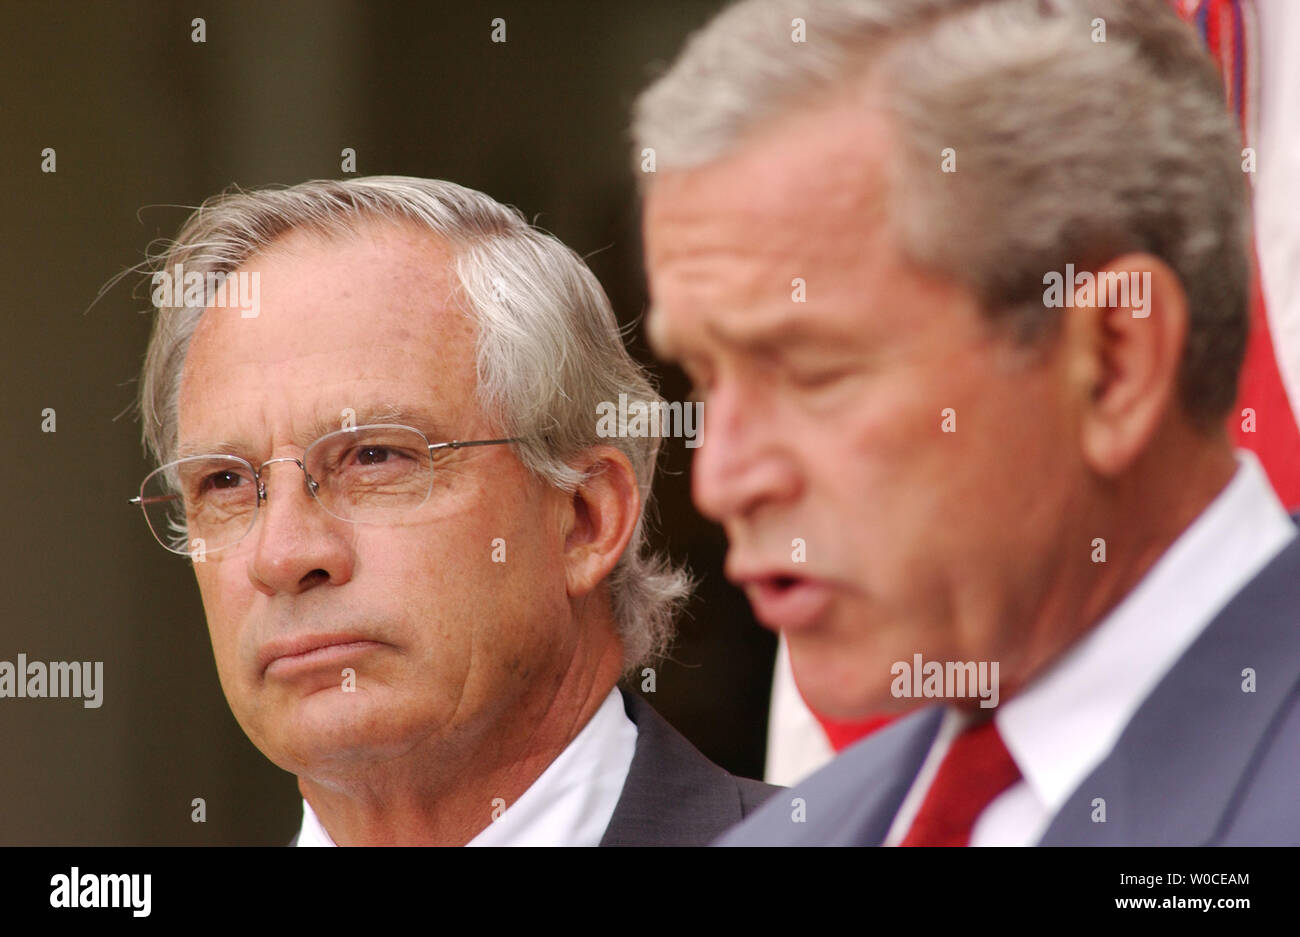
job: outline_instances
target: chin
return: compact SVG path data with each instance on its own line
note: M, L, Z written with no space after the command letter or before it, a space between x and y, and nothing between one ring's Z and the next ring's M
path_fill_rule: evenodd
M250 734L259 748L276 765L294 774L310 774L359 763L380 762L399 756L411 747L413 734L407 727L393 723L394 707L386 706L369 694L341 694L336 691L332 694L316 693L290 706L263 737L268 740L267 746Z
M792 640L790 650L795 682L805 701L817 714L838 721L850 721L888 714L895 715L915 709L914 700L895 698L891 691L893 679L889 671L892 661L884 663L866 663L834 647L802 647Z
M802 692L809 706L820 715L836 721L855 721L883 715L894 715L908 710L907 701L899 701L890 695L888 686L847 686L839 684L832 686L815 685Z

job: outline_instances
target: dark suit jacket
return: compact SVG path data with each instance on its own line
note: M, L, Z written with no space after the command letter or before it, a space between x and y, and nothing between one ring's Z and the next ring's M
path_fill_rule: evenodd
M740 822L780 788L753 780L735 777L710 761L636 693L620 687L626 713L637 728L636 750L620 797L600 846L706 846L730 827ZM297 834L287 845L297 845Z
M621 688L627 715L638 727L635 754L618 803L600 845L634 845L689 846L709 844L731 826L736 825L781 788L760 782L736 777L711 762L636 693Z
M1300 539L1295 538L1221 610L1139 707L1108 755L1076 789L1050 823L1038 845L1300 845L1300 619ZM941 722L942 706L929 706L863 740L725 836L718 845L880 845L923 762ZM792 799L804 799L803 822L793 822ZM1098 823L1097 798L1105 801L1105 821ZM1246 670L1253 671L1254 689L1248 692Z

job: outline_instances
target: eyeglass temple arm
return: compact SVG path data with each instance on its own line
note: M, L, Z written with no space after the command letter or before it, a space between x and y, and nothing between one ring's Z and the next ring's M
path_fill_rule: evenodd
M429 444L428 448L430 451L447 448L456 449L467 447L505 444L519 441L523 441L519 437L513 438L470 441L454 441L441 443Z
M152 504L167 501L171 501L177 499L179 495L167 495L155 496L144 498L137 496L128 499L128 503L133 504Z

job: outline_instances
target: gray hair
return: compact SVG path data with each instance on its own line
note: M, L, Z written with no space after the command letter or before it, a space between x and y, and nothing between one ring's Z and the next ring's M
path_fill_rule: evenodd
M1165 261L1179 277L1189 302L1189 330L1178 377L1179 396L1190 419L1207 431L1217 426L1233 404L1249 327L1250 209L1241 164L1241 133L1225 105L1221 81L1194 33L1163 0L747 0L726 9L690 39L675 64L636 101L633 128L637 163L652 148L656 170L690 169L727 156L758 129L796 110L809 109L855 80L883 91L880 106L899 130L901 151L889 167L889 222L907 259L918 269L953 279L971 289L987 315L1026 343L1055 331L1061 316L1044 312L1043 276L1073 263L1083 270L1131 251L1149 252ZM940 172L941 153L951 146L960 161L957 172ZM806 42L793 41L797 18L805 24ZM1103 23L1105 41L1093 41L1097 18Z
M642 505L632 538L607 581L615 620L623 645L627 672L662 656L671 640L675 615L693 588L689 575L647 546L647 528L659 438L647 436L597 437L597 404L625 395L653 406L661 401L646 371L628 355L606 293L582 259L553 236L531 226L518 211L451 182L394 176L343 180L314 180L290 187L227 192L209 199L190 216L175 240L150 259L155 269L220 275L232 272L284 234L299 228L330 234L353 234L366 222L414 223L446 241L454 255L459 291L465 310L477 322L477 395L481 406L507 436L523 438L512 445L524 465L539 478L570 492L585 479L568 461L599 443L614 446L629 458L640 489ZM174 306L158 309L141 376L139 402L145 447L161 464L174 460L178 445L178 398L186 353L204 308L185 305L178 295Z

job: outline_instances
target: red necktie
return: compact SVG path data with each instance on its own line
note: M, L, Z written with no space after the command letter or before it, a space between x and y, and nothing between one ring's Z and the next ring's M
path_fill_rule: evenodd
M952 742L909 830L900 845L905 846L968 846L973 823L988 804L1022 776L1003 742L993 719L989 719L960 733Z

